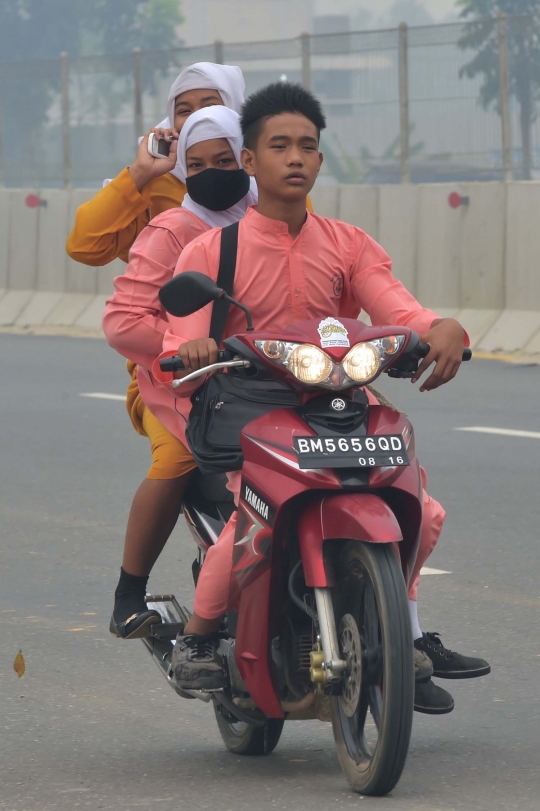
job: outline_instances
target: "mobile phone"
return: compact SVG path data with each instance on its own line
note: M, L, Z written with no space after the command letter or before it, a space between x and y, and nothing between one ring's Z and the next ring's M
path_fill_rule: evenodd
M170 153L171 143L165 139L157 139L154 133L150 133L148 140L148 150L151 155L156 158L168 158Z

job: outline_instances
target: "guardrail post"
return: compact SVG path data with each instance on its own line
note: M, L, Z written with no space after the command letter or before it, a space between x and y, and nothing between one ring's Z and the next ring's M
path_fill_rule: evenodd
M409 150L410 150L409 98L408 75L408 25L402 22L399 27L398 61L399 79L400 132L400 156L401 182L406 183L410 182Z
M502 152L504 176L505 182L509 182L513 180L512 163L511 126L510 111L509 65L508 64L508 42L507 19L504 13L498 14L498 47L499 69L499 83L501 122L501 130Z
M141 49L136 47L133 51L134 65L134 120L136 144L136 150L138 147L138 139L144 135L143 107L142 90L141 63Z
M224 64L224 45L223 41L219 40L215 40L214 45L214 62L217 64Z
M302 79L302 85L307 90L311 90L311 83L310 36L308 33L302 33L300 37L301 43L301 57Z
M62 52L60 56L61 88L61 105L62 127L63 153L63 180L64 188L71 188L72 182L71 138L70 127L69 92L69 61L68 53Z

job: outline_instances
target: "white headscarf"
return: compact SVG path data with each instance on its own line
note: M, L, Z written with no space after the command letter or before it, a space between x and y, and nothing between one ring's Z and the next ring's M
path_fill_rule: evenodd
M222 106L213 106L199 110L189 116L181 131L178 146L178 160L173 173L184 183L187 176L187 150L195 144L214 139L225 138L230 145L239 167L241 169L241 153L243 141L240 125L240 117L234 110ZM186 194L182 205L212 227L223 227L238 221L243 218L249 206L257 204L258 199L257 186L252 178L249 192L234 206L224 211L212 211L195 202Z
M183 93L191 90L206 89L218 91L225 106L239 113L244 102L245 80L241 69L236 66L221 65L208 62L198 62L184 69L179 75L171 87L168 99L168 112L170 121L174 123L175 115L175 99Z
M177 77L170 88L167 105L169 116L158 124L156 128L168 129L174 126L175 114L175 100L181 94L190 90L199 89L208 89L218 91L226 108L231 109L239 113L244 102L245 82L242 70L236 66L223 65L207 62L200 62L185 68ZM183 182L177 164L170 172L172 174ZM109 183L111 179L106 179L103 183L103 187ZM143 141L143 135L138 140L139 144Z

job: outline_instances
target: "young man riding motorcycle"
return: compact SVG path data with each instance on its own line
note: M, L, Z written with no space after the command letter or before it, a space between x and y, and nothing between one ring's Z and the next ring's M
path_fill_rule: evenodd
M255 93L244 106L242 122L245 146L243 157L244 169L258 181L259 205L249 210L239 229L238 255L233 296L249 307L257 329L281 329L304 319L329 316L356 317L363 308L375 324L403 324L419 332L431 348L412 382L416 383L434 362L435 368L419 390L430 391L454 378L460 365L466 335L455 319L442 319L420 305L391 274L391 261L382 248L357 227L307 213L306 198L317 178L323 158L319 150L319 136L326 123L318 101L298 85L279 83ZM217 649L216 633L228 605L235 523L234 516L204 562L195 597L195 612L176 644L173 662L178 683L187 688L208 687L213 678L217 689L225 676ZM426 494L417 574L409 593L416 650L431 655L436 675L449 678L475 677L490 672L487 662L451 652L443 646L437 635L421 633L416 616L416 592L420 566L431 553L440 533L445 512ZM178 377L217 361L218 347L209 335L210 307L181 320L170 318L170 330L165 337L163 358L179 352L187 371L174 376ZM221 233L218 229L192 242L184 251L175 273L194 270L217 279ZM432 683L425 679L416 685L416 709L438 714L453 709L452 697ZM199 383L183 387L177 394L177 410L187 417L190 406L188 397ZM224 337L241 330L238 312L230 312ZM171 375L160 373L158 360L154 365L154 375L165 383L171 383ZM238 476L232 476L231 489L238 490Z

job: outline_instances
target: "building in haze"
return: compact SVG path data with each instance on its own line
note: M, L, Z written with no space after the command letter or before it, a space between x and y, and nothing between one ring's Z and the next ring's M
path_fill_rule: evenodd
M313 0L184 0L182 5L185 22L179 29L179 34L187 46L202 45L218 40L231 43L264 40L276 40L292 38L302 33L311 31L311 21L314 4Z

